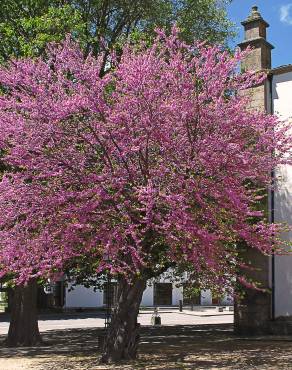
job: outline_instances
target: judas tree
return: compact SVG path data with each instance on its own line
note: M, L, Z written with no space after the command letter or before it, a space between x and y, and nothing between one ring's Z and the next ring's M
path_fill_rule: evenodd
M110 50L117 50L120 54L122 45L129 39L135 42L143 38L149 42L153 39L155 26L168 27L175 20L181 27L181 35L185 40L192 39L205 39L212 43L219 42L226 42L227 38L233 34L232 25L227 18L226 7L230 0L185 0L181 1L165 0L94 0L5 0L0 8L0 33L1 37L0 52L0 64L6 63L10 58L36 57L43 54L48 43L53 41L57 42L63 40L66 34L70 33L74 39L78 41L86 55L90 52L97 56L103 49L103 66L100 70L100 74L104 74L107 66ZM13 303L20 313L23 299L22 294L14 294ZM31 308L27 308L27 313L35 312L35 298L31 302ZM21 320L13 314L11 318L21 325ZM102 38L104 42L100 43L96 41ZM28 322L29 316L25 316L24 320ZM26 337L30 331L25 330ZM15 344L15 338L10 343ZM20 337L17 341L23 342ZM12 335L10 339L16 336Z
M118 282L117 303L105 343L102 361L107 362L135 358L139 333L137 317L140 302L148 279L158 276L171 267L188 263L198 274L208 272L222 284L234 274L238 263L236 244L239 240L264 253L270 253L277 245L277 226L268 224L257 207L260 201L259 188L269 186L271 169L288 159L284 156L290 145L286 127L272 116L247 110L247 98L241 92L263 81L263 77L249 73L237 74L237 66L242 57L239 52L232 56L219 48L202 44L187 45L180 41L175 28L169 38L161 31L152 47L125 47L118 65L111 55L111 69L104 77L100 77L103 58L90 55L85 59L76 45L69 38L61 45L50 46L44 58L15 60L0 70L0 78L3 94L0 100L1 145L7 169L0 185L0 260L2 275L10 275L22 289L39 278L54 278L73 261L87 255L95 261L97 273L111 273Z

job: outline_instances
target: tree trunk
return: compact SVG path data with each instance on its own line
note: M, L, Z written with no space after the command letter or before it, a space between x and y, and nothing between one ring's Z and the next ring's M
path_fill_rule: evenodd
M31 280L27 285L16 286L13 293L11 315L9 330L7 339L6 340L6 344L11 347L24 346L33 346L41 343L41 338L38 327L37 306L37 283L35 280Z
M130 285L125 279L121 279L118 285L118 302L113 314L110 326L108 330L103 349L103 354L101 360L102 363L116 363L122 360L132 360L137 358L137 350L139 339L140 324L137 323L137 318L142 297L144 291L146 286L146 279L137 279Z

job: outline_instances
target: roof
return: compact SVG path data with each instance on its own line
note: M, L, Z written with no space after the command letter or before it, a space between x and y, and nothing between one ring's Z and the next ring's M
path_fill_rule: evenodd
M269 73L270 74L277 75L286 73L291 72L292 72L292 64L287 64L289 65L278 66L280 67L272 68Z
M265 38L261 37L256 37L256 38L245 40L238 44L239 47L244 47L250 45L252 45L251 46L260 42L264 44L270 48L270 49L274 49L274 46L268 42Z
M269 27L269 25L262 17L259 11L257 6L253 6L250 15L247 17L248 18L240 23L244 26L251 23L259 21L265 25L267 27Z

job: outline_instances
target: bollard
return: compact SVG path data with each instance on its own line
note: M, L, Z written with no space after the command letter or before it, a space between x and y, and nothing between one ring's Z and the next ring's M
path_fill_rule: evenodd
M154 310L154 312L151 318L151 324L155 326L157 325L161 325L161 318L158 312L158 308L155 307Z
M179 311L182 312L183 310L183 304L182 300L179 300Z

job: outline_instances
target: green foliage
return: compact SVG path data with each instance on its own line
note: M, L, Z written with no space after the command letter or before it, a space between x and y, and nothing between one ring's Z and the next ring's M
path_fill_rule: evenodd
M194 298L195 299L200 296L201 290L201 288L190 282L188 283L187 283L183 286L183 290L184 298L186 298L190 300L191 302Z
M233 25L227 18L226 10L226 6L232 2L232 0L179 0L177 8L175 18L180 29L183 37L188 42L192 42L193 38L200 40L206 40L212 43L224 43L230 36L234 36Z
M151 42L156 27L169 28L175 21L181 29L183 38L188 41L195 39L224 43L232 34L232 24L227 20L226 7L231 0L99 0L5 0L0 8L0 35L1 39L0 52L0 61L4 61L12 57L31 57L39 55L44 51L45 45L49 42L62 40L68 32L80 42L86 54L90 51L97 55L104 46L99 40L104 39L106 46L104 65L109 48L118 48L129 38L135 43L141 41Z
M1 37L0 52L0 57L2 61L12 57L32 57L41 54L44 50L47 43L54 41L61 41L67 33L70 33L82 42L84 33L84 25L82 22L81 15L69 5L65 5L60 7L54 7L54 1L23 1L22 6L18 5L19 1L6 1L0 12L0 33Z

